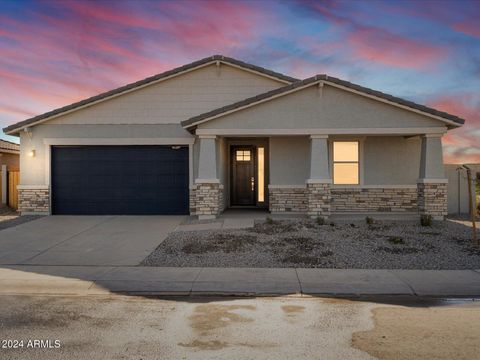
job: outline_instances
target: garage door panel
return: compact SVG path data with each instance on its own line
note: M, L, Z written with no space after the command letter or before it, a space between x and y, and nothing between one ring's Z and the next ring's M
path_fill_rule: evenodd
M140 214L188 214L189 173L188 162L188 148L173 149L169 146L68 146L68 147L52 147L52 209L54 214Z

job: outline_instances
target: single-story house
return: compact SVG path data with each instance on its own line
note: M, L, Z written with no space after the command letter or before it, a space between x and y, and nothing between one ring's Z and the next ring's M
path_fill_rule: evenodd
M302 213L311 215L391 213L396 214L428 214L441 219L447 214L447 181L444 171L441 138L447 131L462 126L464 120L459 117L326 75L318 75L301 80L221 55L215 55L14 124L4 129L5 134L20 136L21 183L18 187L21 213L74 214L194 214L202 218L213 218L229 207L256 207L269 209L272 213Z
M19 169L19 160L20 148L19 144L4 140L0 138L0 168L4 166L9 170L13 170L18 171Z
M3 205L7 204L8 196L8 171L19 171L19 160L20 148L19 144L4 140L0 138L0 203Z

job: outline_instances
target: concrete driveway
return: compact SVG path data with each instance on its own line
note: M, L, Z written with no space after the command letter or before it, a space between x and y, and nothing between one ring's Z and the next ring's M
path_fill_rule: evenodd
M137 265L164 240L168 233L174 230L185 218L184 216L49 216L14 227L0 231L0 264L65 265Z

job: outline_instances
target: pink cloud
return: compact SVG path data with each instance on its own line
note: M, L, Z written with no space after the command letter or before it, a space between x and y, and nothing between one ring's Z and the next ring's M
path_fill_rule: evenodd
M423 70L428 69L440 63L448 52L447 48L431 44L394 33L386 29L362 24L356 20L359 16L351 13L349 18L335 13L338 3L322 3L320 2L311 4L312 8L324 17L331 25L335 29L344 36L354 58L373 62L394 67Z
M443 140L444 148L444 159L446 163L480 163L480 99L477 94L468 93L457 95L447 95L441 96L429 102L428 106L453 114L466 119L466 123L463 127L451 131L447 133Z
M466 21L458 23L453 24L452 27L455 30L474 37L480 38L480 25L478 17L475 21Z
M438 64L447 53L447 49L414 40L391 33L385 30L371 27L362 27L357 29L348 35L347 40L352 47L354 55L362 59L368 60L383 64L402 68L425 69Z

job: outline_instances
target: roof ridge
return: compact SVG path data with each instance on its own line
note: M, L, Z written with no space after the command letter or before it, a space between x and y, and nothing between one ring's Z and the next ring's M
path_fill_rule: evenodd
M198 122L236 109L268 99L302 86L321 81L325 81L349 88L350 89L370 95L404 106L421 111L428 114L443 118L456 123L460 125L464 124L465 120L457 116L420 104L407 100L379 91L369 88L344 80L324 74L318 74L313 76L273 90L268 91L228 105L195 116L181 122L182 126L188 128L195 125Z
M80 107L92 103L106 99L114 95L120 94L124 92L150 83L197 67L213 61L222 61L247 69L251 70L269 77L273 77L283 81L291 83L300 80L283 74L255 65L222 55L213 55L163 72L119 87L87 98L27 119L8 126L2 129L6 133L10 133L21 128L40 121L45 121L51 117Z

